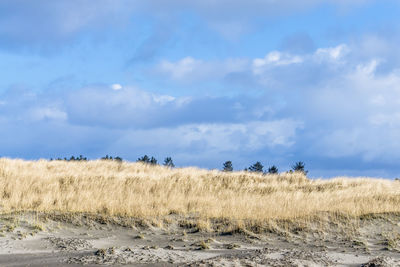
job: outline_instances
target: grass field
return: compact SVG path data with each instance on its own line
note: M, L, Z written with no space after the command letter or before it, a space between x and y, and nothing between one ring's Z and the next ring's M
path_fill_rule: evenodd
M326 180L309 179L300 173L273 175L263 175L246 172L235 172L229 173L191 168L167 168L136 163L120 162L108 160L90 161L26 161L1 158L0 163L0 266L23 266L32 264L36 266L57 265L61 262L84 264L152 264L162 262L181 264L188 263L192 266L203 266L205 262L212 266L222 266L229 261L240 266L362 266L399 266L400 236L400 182L381 179L343 177Z
M0 200L2 213L25 211L73 213L87 213L111 216L122 216L146 219L153 218L162 218L171 214L194 218L205 221L212 219L222 219L228 221L243 221L259 224L272 220L282 219L291 220L312 218L326 212L343 216L357 216L369 214L400 212L400 182L382 179L341 177L325 180L320 179L316 180L310 179L299 173L274 175L262 175L246 172L237 172L227 173L214 170L210 171L194 168L167 168L136 163L108 161L84 161L76 162L54 161L27 161L2 158L0 162Z

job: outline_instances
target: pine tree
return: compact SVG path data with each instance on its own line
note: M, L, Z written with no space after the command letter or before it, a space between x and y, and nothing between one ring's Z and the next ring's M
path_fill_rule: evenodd
M292 170L295 172L301 172L305 175L307 175L308 171L306 169L305 171L305 166L304 162L298 161L300 162L296 162L292 167Z
M251 172L263 172L263 167L264 167L260 162L256 162L256 163L249 167L248 170Z
M228 172L234 171L233 170L232 162L230 161L226 161L223 165L223 171Z
M151 165L157 165L157 159L156 159L153 157L152 156L149 162Z
M278 168L274 165L268 168L268 174L277 174L278 172Z
M170 168L174 168L175 166L171 157L166 157L164 161L163 165Z
M137 159L137 162L148 163L150 163L150 158L146 155L145 155L142 157Z

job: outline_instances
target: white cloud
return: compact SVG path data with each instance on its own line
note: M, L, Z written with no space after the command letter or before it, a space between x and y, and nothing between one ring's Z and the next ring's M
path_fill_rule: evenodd
M265 87L269 98L282 99L281 105L272 105L259 106L253 110L255 117L273 117L279 115L288 118L296 117L304 121L304 132L315 138L308 149L308 153L336 158L357 156L361 155L362 159L366 161L378 160L390 162L400 159L397 152L400 148L400 142L397 135L400 131L400 69L383 72L378 71L381 64L385 63L386 58L382 58L383 53L376 57L373 53L366 56L363 49L359 50L357 45L364 45L364 43L351 43L328 47L318 48L313 53L299 55L275 51L268 52L265 57L252 59L251 64L244 64L238 71L253 73L252 79ZM199 61L193 60L190 70L183 75L187 79L193 73L206 69L215 70L221 66L213 62ZM254 143L253 147L260 145L258 136L262 136L272 128L254 127L253 132L246 133L249 137L247 147ZM290 144L288 140L279 135L275 138L269 133L269 142L275 143ZM239 131L246 132L244 125L231 125L232 129ZM210 135L223 144L228 140L218 139L219 134L209 131ZM181 60L174 65L179 71ZM207 75L201 78L207 79Z
M148 127L157 123L161 123L160 118L166 116L186 103L191 103L185 98L177 98L169 95L165 95L148 92L131 86L124 86L123 90L109 90L108 87L88 87L80 89L70 93L64 102L65 109L69 116L68 117L71 122L81 125L96 125L100 126L121 128L140 127Z
M55 156L65 156L65 153L79 153L90 150L96 156L115 151L122 156L129 155L131 160L143 151L150 153L154 151L163 155L185 154L185 159L189 164L191 158L206 158L211 155L215 158L221 157L221 154L237 154L239 158L244 153L259 155L264 150L270 151L293 147L296 143L298 130L304 126L301 121L287 118L275 119L267 119L255 116L251 112L254 106L247 106L247 100L241 98L229 99L203 98L199 100L194 97L177 97L147 92L134 87L124 86L124 90L110 90L110 86L92 86L70 91L58 96L48 91L38 94L29 94L29 98L22 98L12 94L2 95L0 99L14 104L1 107L0 127L7 130L0 132L0 140L6 140L15 133L21 133L13 137L13 144L0 143L8 151L7 155L13 155L11 148L18 146L30 147L34 152L43 146ZM238 114L246 114L243 119L237 120ZM259 103L254 103L256 109ZM29 133L23 133L29 128ZM60 138L66 142L60 143ZM222 110L226 114L220 114Z
M115 90L118 91L116 90L121 90L122 88L123 87L119 84L112 84L111 87L111 89Z
M344 57L349 51L349 49L346 44L342 44L335 47L325 48L318 48L314 55L315 56L317 60L322 60L326 59L334 61L337 61Z
M276 66L282 66L301 63L303 62L303 58L300 56L296 55L292 55L288 53L284 53L277 51L273 51L269 53L263 58L258 58L254 59L252 64L253 66L253 73L255 74L259 74L263 72L267 67Z
M161 61L155 69L158 72L169 77L174 80L179 81L189 82L201 80L206 80L219 79L224 78L227 74L236 72L240 72L245 71L248 67L248 60L244 59L228 59L220 61L207 61L196 59L189 56L177 61L173 62L166 60Z
M155 147L161 150L171 149L172 150L184 151L193 150L195 154L198 149L212 153L234 152L234 153L259 151L268 148L274 148L278 146L287 147L294 145L297 130L302 128L302 123L298 121L287 119L282 120L264 121L253 121L246 123L237 123L189 124L176 127L162 128L147 130L129 131L123 138L119 140L117 146L121 146L126 144L127 140L141 140L140 146L144 146ZM132 147L140 144L132 143Z
M358 64L356 67L356 72L352 74L356 77L363 78L370 76L373 76L375 72L378 65L378 60L374 59L372 60L366 64Z
M274 149L278 147L284 150L286 154L297 153L299 157L306 156L315 160L326 157L337 159L354 156L364 162L396 163L399 159L400 138L400 69L394 68L382 70L390 56L372 54L367 55L354 43L323 47L307 54L293 54L280 51L267 51L266 56L252 59L230 59L209 61L188 57L175 61L162 61L157 67L158 71L174 80L187 82L216 80L220 81L232 73L246 74L251 84L257 84L260 94L250 99L200 99L152 93L125 85L122 90L110 90L118 84L98 88L90 87L64 93L56 98L50 94L13 93L13 98L0 97L1 121L7 120L9 128L13 121L56 122L60 121L73 130L77 127L94 129L105 135L110 131L119 132L109 145L118 150L140 148L167 151L177 151L194 157L206 151L215 155L236 153L250 155L254 151Z
M336 158L351 156L359 156L367 162L376 161L390 163L400 160L398 152L400 148L400 142L397 137L400 132L400 72L396 70L378 75L376 71L379 65L378 60L372 59L365 63L355 63L343 69L342 73L336 77L332 77L323 90L314 88L310 93L309 109L315 121L330 120L332 128L324 129L315 143L314 151L325 151L325 155Z
M254 59L253 64L256 67L261 67L265 65L271 64L279 66L280 65L287 65L304 62L303 61L303 59L299 56L294 55L294 56L287 53L282 53L278 51L275 51L268 53L264 59Z
M170 74L172 78L178 80L183 78L187 75L193 73L196 69L200 68L203 63L201 60L195 60L194 58L190 57L186 57L175 63L173 62L167 61L165 60L160 63L159 67L160 71Z
M193 82L201 81L220 80L233 73L251 73L255 75L254 79L264 85L273 86L282 82L280 77L273 77L292 68L301 68L295 69L296 73L287 73L295 76L299 76L298 72L304 66L309 67L311 66L322 69L337 69L346 62L346 57L352 51L345 43L334 47L320 48L313 53L302 55L293 54L279 51L272 51L268 53L262 58L255 58L251 60L244 58L231 58L215 61L209 61L197 59L188 56L174 62L167 60L163 60L156 66L155 71L176 81ZM290 82L291 79L284 78ZM373 65L368 66L373 67Z
M166 95L164 95L152 94L153 99L155 103L157 103L161 105L164 105L168 103L174 102L174 101L178 99L172 96ZM184 101L180 100L178 105L179 105Z

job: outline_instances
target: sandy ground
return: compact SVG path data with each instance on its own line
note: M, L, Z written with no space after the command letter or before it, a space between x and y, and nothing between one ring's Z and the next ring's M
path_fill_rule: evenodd
M257 234L248 231L211 233L198 230L195 226L191 227L172 223L167 226L144 225L124 226L106 222L93 221L83 218L76 221L67 221L51 219L43 220L32 214L0 216L0 266L96 266L100 265L157 266L400 266L400 216L385 218L378 217L360 221L356 228L351 231L343 231L343 227L333 226L328 230L302 230L280 231Z

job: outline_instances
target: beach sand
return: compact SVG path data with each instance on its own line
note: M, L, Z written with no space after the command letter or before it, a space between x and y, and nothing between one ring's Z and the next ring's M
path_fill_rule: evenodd
M160 226L149 223L138 223L130 225L95 219L89 216L81 215L68 219L24 212L26 213L2 215L0 221L1 225L0 250L0 266L95 266L104 265L151 266L400 266L400 215L395 214L369 217L350 224L352 226L332 225L328 228L317 226L313 229L283 229L272 232L255 233L247 230L226 232L202 231L195 226L180 224L178 215L171 215L168 221L171 223Z

